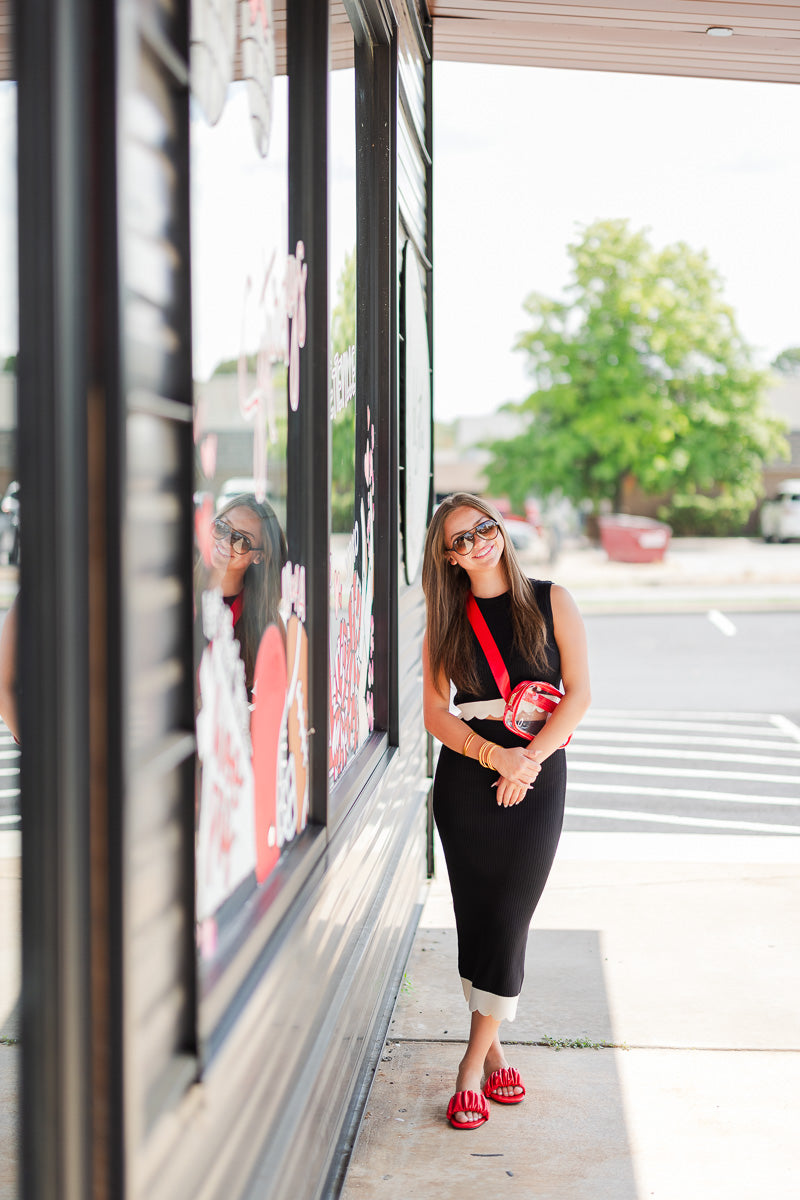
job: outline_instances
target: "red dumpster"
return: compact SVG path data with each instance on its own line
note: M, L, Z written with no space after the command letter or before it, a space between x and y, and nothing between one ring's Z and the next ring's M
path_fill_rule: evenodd
M662 561L672 533L670 526L650 518L621 514L610 514L599 518L599 524L601 544L611 560L623 562L653 562Z

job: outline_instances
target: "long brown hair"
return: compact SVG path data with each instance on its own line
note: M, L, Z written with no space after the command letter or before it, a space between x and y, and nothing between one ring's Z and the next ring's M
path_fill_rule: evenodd
M456 493L447 497L436 510L428 528L423 559L422 583L427 609L427 649L432 676L435 682L443 675L454 683L459 690L476 694L480 686L476 665L474 639L466 611L466 600L471 588L467 572L460 565L452 566L448 561L444 527L447 517L457 508L470 507L497 522L503 536L504 548L501 560L509 586L515 647L539 669L544 669L547 639L545 622L536 602L533 586L524 574L499 512L491 503L467 493Z
M251 563L244 576L241 614L236 624L235 635L240 645L240 653L245 666L245 675L248 692L252 691L256 658L263 633L268 624L280 624L279 611L281 596L281 573L287 559L287 546L286 539L275 512L267 501L259 502L251 492L235 496L217 512L216 517L223 517L237 507L247 508L259 518L261 533L260 562Z

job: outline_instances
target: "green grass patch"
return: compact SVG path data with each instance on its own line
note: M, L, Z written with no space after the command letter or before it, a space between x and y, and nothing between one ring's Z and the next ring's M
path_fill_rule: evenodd
M596 1041L586 1038L554 1038L546 1034L538 1044L559 1051L566 1049L591 1049L595 1050L613 1048L627 1050L628 1046L624 1043L615 1043L603 1040Z

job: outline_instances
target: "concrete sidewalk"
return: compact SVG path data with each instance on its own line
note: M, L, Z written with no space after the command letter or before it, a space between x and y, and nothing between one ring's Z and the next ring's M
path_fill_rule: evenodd
M754 538L673 538L662 563L623 563L610 561L605 551L582 540L568 541L554 564L535 551L521 560L529 574L552 579L570 589L584 612L621 611L650 612L692 611L723 606L729 610L800 609L800 544L773 545Z
M458 980L454 923L442 855L439 876L429 886L421 923L345 1183L343 1200L470 1200L498 1195L521 1200L775 1200L800 1194L797 1136L800 1096L800 959L796 926L800 905L800 838L566 833L530 935L525 985L517 1020L501 1029L511 1063L520 1069L529 1092L516 1108L490 1104L490 1121L475 1131L452 1131L444 1117L469 1022ZM590 1042L585 1048L557 1048L558 1043Z

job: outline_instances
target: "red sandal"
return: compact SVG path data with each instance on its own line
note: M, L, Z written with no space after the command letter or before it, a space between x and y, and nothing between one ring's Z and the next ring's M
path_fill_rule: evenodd
M456 1093L449 1101L447 1112L447 1118L452 1126L457 1129L474 1129L489 1120L489 1113L486 1101L480 1092L468 1091L462 1091ZM459 1121L454 1118L456 1113L475 1113L479 1114L479 1119L472 1121Z
M525 1090L518 1071L514 1068L501 1068L493 1072L487 1079L483 1088L483 1094L488 1098L502 1104L512 1105L521 1102L525 1095ZM522 1091L518 1093L509 1095L498 1094L500 1088L521 1087Z

